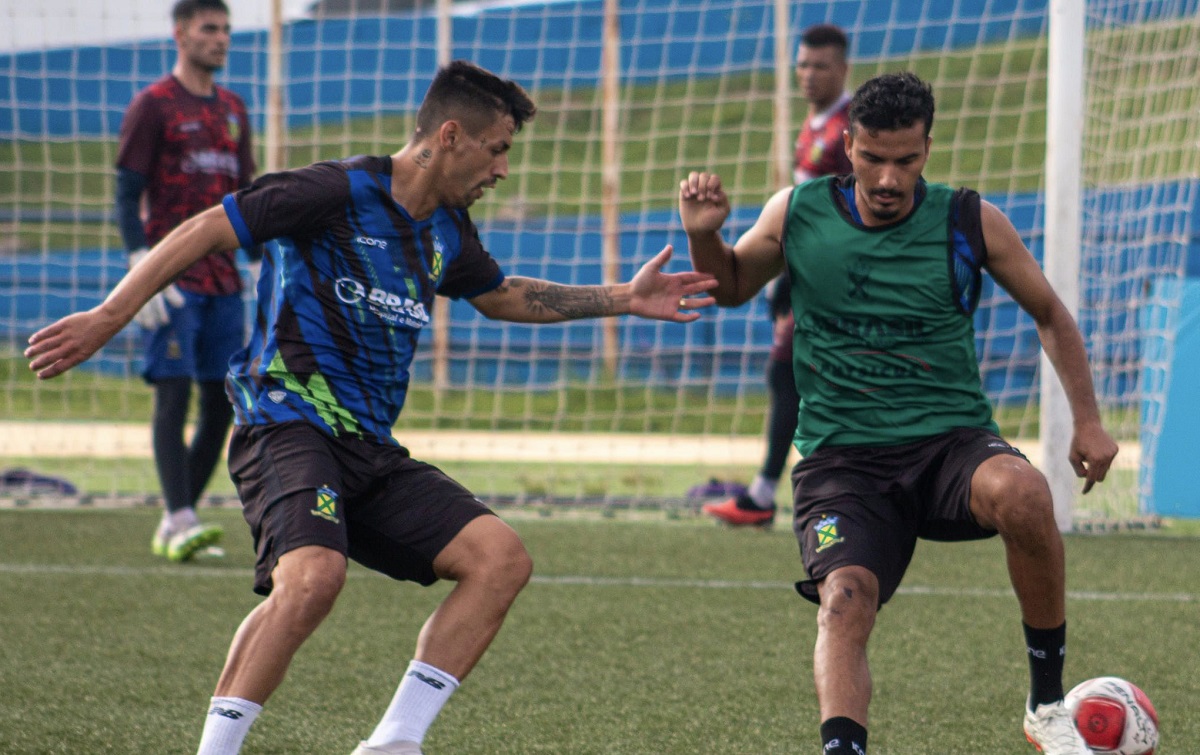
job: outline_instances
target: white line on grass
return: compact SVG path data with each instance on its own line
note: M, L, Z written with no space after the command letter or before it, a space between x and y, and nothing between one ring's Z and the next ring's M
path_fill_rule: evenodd
M193 564L173 566L148 567L46 564L0 564L0 574L102 576L129 577L234 577L248 579L253 577L253 570L244 568L205 567ZM531 580L533 584L556 586L633 587L669 589L710 589L793 590L793 584L788 582L635 577L604 577L580 575L535 576ZM1067 598L1080 601L1200 603L1200 596L1187 593L1068 591ZM916 596L954 597L1013 598L1011 589L939 587L912 585L899 587L898 594ZM348 577L383 578L382 574L364 569L355 569L349 572Z

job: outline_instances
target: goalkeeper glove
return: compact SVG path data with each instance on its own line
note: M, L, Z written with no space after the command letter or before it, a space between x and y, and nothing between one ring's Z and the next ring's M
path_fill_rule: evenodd
M174 284L170 284L161 291L155 294L139 311L133 318L136 323L149 330L156 330L170 322L170 313L168 307L175 308L182 307L185 302L183 294ZM149 250L144 248L131 252L129 256L129 265L131 270L143 261Z

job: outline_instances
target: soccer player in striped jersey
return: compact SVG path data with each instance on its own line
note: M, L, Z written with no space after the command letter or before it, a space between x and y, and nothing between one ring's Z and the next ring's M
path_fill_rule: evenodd
M801 402L796 444L803 458L793 470L794 526L808 578L796 585L801 595L818 604L814 671L823 755L865 755L871 684L866 649L879 610L897 590L920 538L955 541L1001 536L1024 627L1031 680L1023 722L1026 735L1046 755L1089 755L1062 701L1066 639L1064 552L1047 480L1019 451L1001 438L980 381L972 320L984 268L1029 313L1068 397L1076 431L1067 452L1085 493L1105 477L1118 449L1100 421L1083 337L1006 215L971 191L925 181L921 174L929 156L935 102L929 86L908 72L871 78L852 97L845 145L854 169L849 176L819 178L770 197L754 226L730 247L719 232L731 208L717 175L695 172L680 183L680 210L694 267L722 281L713 294L721 306L740 306L786 267L795 322L793 368Z
M457 583L420 632L414 657L382 719L355 753L418 753L427 728L491 642L533 566L517 534L460 485L431 465L415 461L390 433L403 405L418 337L429 324L435 294L467 300L486 317L533 324L626 314L681 323L696 320L717 281L705 273L662 273L671 253L669 246L644 265L629 283L575 287L505 274L483 247L467 209L509 173L508 154L515 135L536 109L520 86L461 60L438 71L417 114L415 134L392 156L351 158L267 175L176 229L93 310L69 316L33 335L27 354L40 378L52 378L87 358L129 321L142 305L197 260L247 244L278 241L264 261L258 288L258 314L249 344L231 361L227 387L237 415L229 462L258 551L255 591L268 597L246 617L235 636L206 718L199 755L235 754L266 700L282 680L294 653L328 614L345 581L347 557L389 576L426 585L443 578Z
M255 172L250 125L245 105L237 94L216 84L213 75L225 65L230 41L229 11L223 0L180 0L173 6L174 34L178 56L172 71L135 95L122 122L117 163L117 215L131 266L141 263L149 249L183 221L219 202L224 195L248 184ZM152 553L183 562L222 537L221 527L199 522L194 509L225 447L232 412L223 388L229 357L245 344L243 285L231 250L200 259L141 309L135 319L145 330L143 378L153 386L152 448L165 506L163 517L151 540ZM189 443L183 439L194 381L199 393L196 429Z

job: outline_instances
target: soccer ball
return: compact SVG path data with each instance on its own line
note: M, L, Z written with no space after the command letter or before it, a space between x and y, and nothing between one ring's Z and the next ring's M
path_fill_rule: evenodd
M1093 752L1114 755L1153 755L1159 740L1157 713L1147 695L1134 684L1118 677L1098 677L1080 683L1065 696L1065 703L1086 743Z

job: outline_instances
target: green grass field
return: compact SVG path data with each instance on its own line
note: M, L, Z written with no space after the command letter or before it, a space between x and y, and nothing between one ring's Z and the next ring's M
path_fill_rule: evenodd
M772 753L817 752L816 709L810 678L815 609L792 593L790 583L801 576L795 541L785 525L768 532L721 529L695 518L625 513L609 518L576 514L532 515L505 511L534 556L536 574L491 650L444 710L425 742L429 753ZM228 558L175 566L152 558L146 546L158 513L145 509L0 512L0 686L7 693L0 709L0 753L194 753L207 701L235 627L258 599L250 591L252 557L245 527L233 509L208 514L227 527ZM871 726L872 755L1033 753L1021 734L1019 715L1028 679L1018 619L996 540L967 544L921 544L902 593L881 614L871 650L875 689ZM1141 684L1158 706L1163 733L1162 755L1200 753L1200 716L1196 716L1195 648L1200 647L1200 595L1196 585L1200 532L1188 536L1128 535L1068 538L1070 635L1067 683L1111 673ZM355 567L334 613L300 652L288 677L252 730L244 753L346 753L372 729L408 660L418 627L448 589L394 583Z

